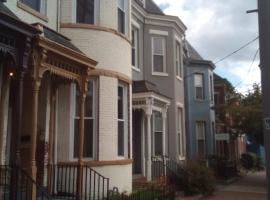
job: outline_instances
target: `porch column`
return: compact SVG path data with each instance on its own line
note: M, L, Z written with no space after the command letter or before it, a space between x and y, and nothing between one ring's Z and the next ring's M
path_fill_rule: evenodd
M32 85L32 125L31 130L32 128L31 135L31 145L30 149L31 169L31 177L36 181L37 170L36 161L36 152L37 134L37 127L38 109L38 101L40 85L41 84L40 80L33 80Z
M145 111L145 112L147 119L147 181L151 181L152 179L152 164L151 157L152 153L151 149L152 149L151 135L152 135L151 129L151 125L152 107L152 99L147 99L147 105Z
M84 121L85 111L85 107L86 91L81 91L80 100L80 120L79 143L79 147L78 164L77 181L77 190L76 199L79 200L82 198L82 187L83 169L83 158L84 140L84 131L85 125Z
M166 132L167 112L168 107L167 105L163 108L162 112L163 126L162 142L162 152L163 156L166 156Z
M146 115L142 114L141 125L141 137L142 145L141 143L142 147L142 154L141 152L142 158L142 175L145 176L146 174L145 167L146 169L145 164L145 155L146 157L145 148L145 116Z

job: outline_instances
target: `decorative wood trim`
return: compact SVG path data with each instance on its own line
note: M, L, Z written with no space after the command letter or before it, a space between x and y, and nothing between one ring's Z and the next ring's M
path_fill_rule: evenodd
M102 69L98 68L100 69L95 69L90 71L89 76L104 76L116 78L128 84L132 84L132 80L127 76L124 74L110 70L104 69Z
M101 161L82 161L83 163L84 164L90 167L94 167L107 166L124 165L128 165L133 163L133 160L131 159L126 159L122 160L117 160ZM78 161L73 161L69 162L60 162L57 164L62 165L78 165Z
M74 61L87 66L93 68L97 65L98 62L92 59L87 57L84 55L77 52L62 45L54 42L43 37L39 37L38 40L38 42L39 46L40 46L55 53L63 56Z
M131 41L126 37L127 36L123 34L114 29L103 27L95 25L89 24L73 23L61 23L60 26L60 28L71 28L88 29L102 31L112 33L124 39L125 40L131 45Z
M17 3L17 7L18 7L23 10L29 13L30 14L35 16L36 17L37 17L42 20L46 22L50 21L49 20L48 17L40 13L27 5L19 1Z

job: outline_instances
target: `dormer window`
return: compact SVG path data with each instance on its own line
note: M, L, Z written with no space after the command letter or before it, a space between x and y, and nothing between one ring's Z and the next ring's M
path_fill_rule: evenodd
M77 0L77 23L94 24L95 20L94 18L95 14L95 0Z
M47 11L46 5L47 1L45 0L19 0L23 3L35 10L40 13L44 15L46 15L46 9Z

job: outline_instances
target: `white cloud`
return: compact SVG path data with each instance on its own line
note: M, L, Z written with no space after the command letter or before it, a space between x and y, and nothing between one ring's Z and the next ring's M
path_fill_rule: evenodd
M204 0L153 0L159 5L164 3L170 5L163 11L167 14L179 16L180 19L185 23L188 28L186 34L187 38L190 42L204 58L214 61L214 62L234 51L246 43L258 36L257 14L246 14L246 11L257 7L257 3L256 0L226 0L228 1ZM258 56L251 71L248 73L254 55L258 48L258 40L246 48L222 62L217 64L217 68L221 68L223 72L227 71L228 73L219 74L234 83L239 83L242 79L242 84L239 85L237 89L243 92L248 90L254 82L260 82L260 71L258 67Z

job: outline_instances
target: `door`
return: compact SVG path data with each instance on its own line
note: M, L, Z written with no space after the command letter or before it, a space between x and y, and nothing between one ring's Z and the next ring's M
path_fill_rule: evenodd
M135 110L137 111L133 111L133 139L132 137L133 141L133 174L141 174L142 172L141 158L142 150L141 152L142 147L141 134L141 125L142 115L142 111Z

